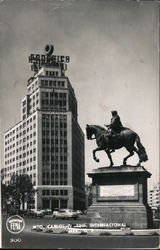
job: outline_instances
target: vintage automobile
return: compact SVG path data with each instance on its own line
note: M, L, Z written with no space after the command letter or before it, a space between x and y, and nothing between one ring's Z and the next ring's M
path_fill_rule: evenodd
M74 212L75 212L79 215L83 215L83 212L80 210L74 210Z
M52 210L50 209L45 209L44 212L46 215L52 215Z
M38 218L43 218L45 214L44 215L44 210L36 209L31 209L30 212L30 216L35 218L40 217Z
M53 218L56 219L67 219L71 218L76 219L80 216L76 213L78 212L75 212L71 209L61 209L58 211L54 211L53 214Z

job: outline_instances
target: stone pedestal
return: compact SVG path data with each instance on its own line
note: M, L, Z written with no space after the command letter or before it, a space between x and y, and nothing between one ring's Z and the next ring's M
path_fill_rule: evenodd
M151 175L144 167L128 166L119 166L117 167L105 167L96 169L92 173L88 173L88 176L92 178L93 192L93 204L89 207L88 211L88 215L91 223L122 223L131 228L138 229L144 229L152 227L152 213L150 208L147 203L147 180Z

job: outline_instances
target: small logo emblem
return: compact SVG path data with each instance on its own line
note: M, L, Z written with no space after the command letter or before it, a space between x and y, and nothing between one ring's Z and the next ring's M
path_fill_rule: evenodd
M23 231L24 227L25 227L25 223L23 218L17 215L12 215L14 216L9 217L6 222L6 227L9 232L14 234L18 234Z

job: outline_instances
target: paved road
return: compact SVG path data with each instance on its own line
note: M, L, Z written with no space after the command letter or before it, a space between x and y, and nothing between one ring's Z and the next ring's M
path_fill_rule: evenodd
M150 249L153 248L158 248L159 237L157 236L98 236L76 235L55 235L47 233L39 232L35 232L31 231L31 226L37 224L41 224L46 225L55 223L60 224L65 224L74 223L76 221L68 220L59 220L55 221L51 218L37 219L25 219L25 223L26 225L25 230L21 233L17 235L12 234L7 231L5 226L6 218L3 218L3 236L4 238L3 243L3 247L7 248L18 249L22 248L25 249L33 248L38 249L55 249L59 248L82 249L110 249L115 248L119 249L126 248L130 248L134 249L135 248L139 249L146 248ZM80 218L77 222L81 223L86 222L86 218ZM13 243L15 242L9 242L13 239L21 239L21 242Z

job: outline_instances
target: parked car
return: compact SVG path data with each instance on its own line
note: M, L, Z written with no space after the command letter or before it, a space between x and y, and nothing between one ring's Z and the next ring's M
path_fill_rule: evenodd
M83 213L85 216L87 214L87 210L84 210Z
M54 211L53 214L53 218L56 219L67 219L71 218L76 219L80 216L79 215L71 209L61 209L58 211Z
M80 210L73 210L79 215L83 215L83 212Z
M31 209L30 212L31 217L34 218L32 217L37 218L35 217L43 218L44 216L44 210L36 209L38 210L34 209Z
M50 209L45 209L44 212L46 215L51 215L52 214L52 210Z
M56 208L53 210L53 214L51 215L55 215L58 211L59 212L60 209Z

